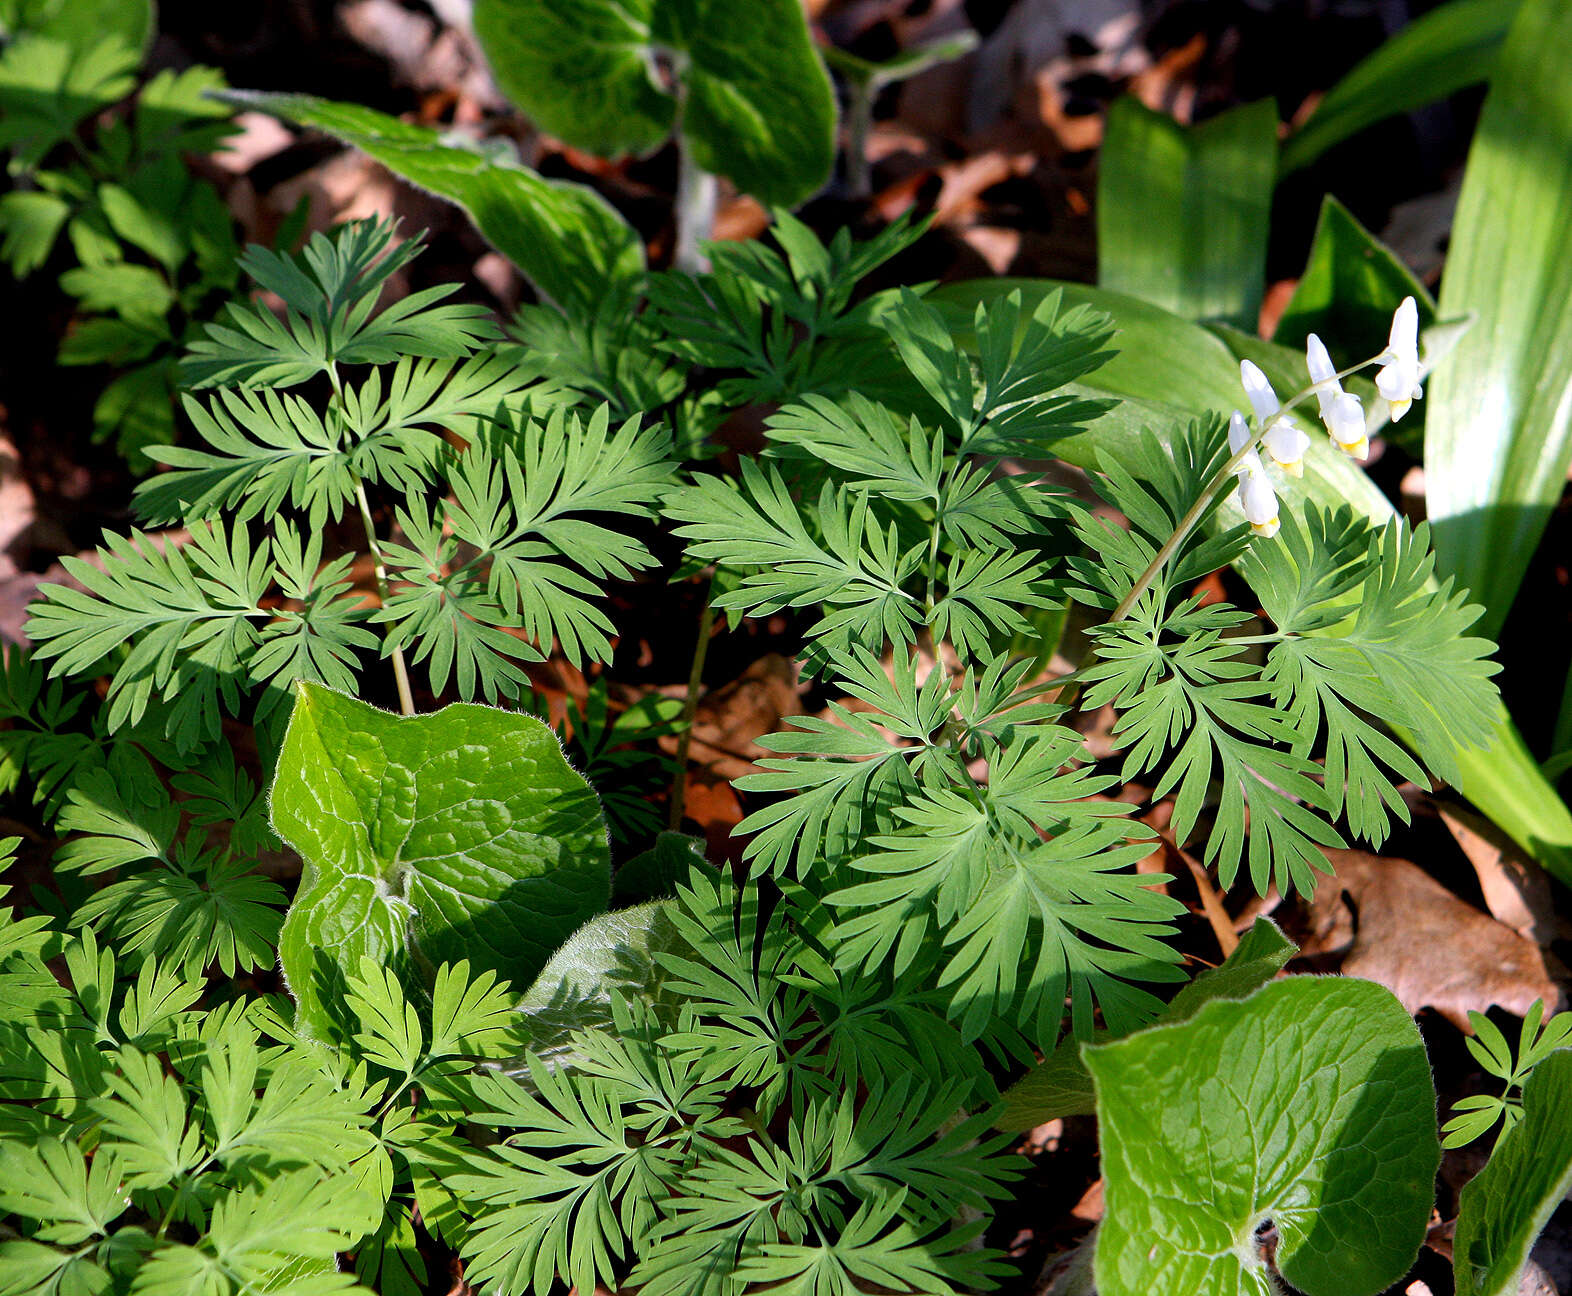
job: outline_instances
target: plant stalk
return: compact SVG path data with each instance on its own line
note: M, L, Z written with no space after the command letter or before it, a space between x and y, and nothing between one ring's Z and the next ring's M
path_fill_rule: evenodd
M678 176L675 213L676 239L673 260L674 268L694 274L705 273L710 269L709 259L702 252L700 242L712 237L718 199L718 181L715 175L704 170L695 163L686 140L679 134L677 142L678 158Z
M380 597L385 605L389 598L389 588L385 563L377 536L367 496L362 481L356 480L356 498L369 550L374 562L374 573ZM413 716L415 711L407 668L401 648L392 649L391 658L402 716Z
M1247 444L1229 458L1202 490L1196 500L1181 518L1172 534L1109 617L1109 624L1125 618L1185 540L1222 486L1228 482L1246 458L1257 450L1266 434L1296 406L1316 393L1321 384L1311 384L1282 403L1277 412L1265 421ZM1376 362L1374 357L1337 372L1332 381L1347 377Z
M867 199L871 194L871 168L867 154L868 139L871 133L874 88L871 82L859 81L849 77L846 79L847 93L846 128L846 180L849 196L854 199Z
M714 624L714 610L711 600L713 581L706 589L684 702L682 717L682 727L678 735L675 757L676 766L670 798L669 828L674 831L679 830L685 811L685 800L688 757L707 651Z

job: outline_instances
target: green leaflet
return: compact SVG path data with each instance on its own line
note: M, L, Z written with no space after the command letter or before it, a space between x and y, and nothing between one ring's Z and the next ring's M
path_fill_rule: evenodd
M612 286L625 283L644 269L642 242L615 210L587 186L544 178L515 159L503 159L449 143L437 132L358 105L297 94L233 91L224 97L238 106L260 110L326 132L363 151L406 180L464 208L482 234L544 294L568 311L591 313Z
M1242 106L1190 129L1126 96L1114 104L1109 114L1097 194L1098 282L1105 289L1134 294L1190 319L1220 318L1253 329L1264 289L1267 236L1276 165L1276 106L1270 99Z
M1538 1233L1572 1186L1572 1075L1572 1049L1553 1052L1536 1066L1523 1091L1523 1118L1500 1138L1488 1164L1462 1191L1454 1241L1454 1266L1458 1296L1515 1296L1519 1289L1519 1275Z
M1083 1052L1095 1082L1107 1210L1096 1243L1096 1281L1100 1296L1147 1296L1154 1292L1183 1292L1190 1296L1271 1296L1277 1290L1266 1269L1258 1239L1269 1221L1277 1236L1276 1263L1284 1279L1307 1296L1371 1296L1405 1273L1423 1240L1439 1158L1430 1073L1419 1031L1391 993L1374 983L1342 978L1297 977L1268 984L1248 999L1211 1001L1186 1022L1157 1026Z
M799 0L751 0L745 6L719 0L477 0L473 27L503 91L549 132L578 147L606 155L650 152L677 128L699 168L726 176L768 205L792 206L811 196L827 180L834 157L835 105L827 73L813 46ZM670 94L659 82L663 62L680 87Z
M952 310L956 334L966 336L974 308L1020 290L1027 310L1049 293L1062 291L1065 306L1086 304L1110 313L1118 324L1118 354L1070 390L1089 396L1118 396L1122 403L1089 423L1084 431L1054 441L1054 453L1080 467L1095 467L1098 456L1150 430L1165 440L1198 415L1212 411L1222 415L1246 404L1236 361L1244 352L1265 370L1281 395L1287 396L1286 374L1304 375L1302 357L1292 351L1227 328L1208 329L1139 300L1092 287L1049 280L998 280L964 282L937 290L927 300ZM1487 747L1458 751L1458 789L1542 864L1564 880L1572 879L1572 813L1546 780L1503 707L1496 739ZM1324 437L1312 435L1302 479L1277 478L1280 498L1290 505L1307 499L1332 508L1347 502L1379 525L1394 516L1391 504L1358 466L1331 447ZM1227 527L1243 520L1226 497L1213 524ZM1462 360L1449 360L1445 367L1455 369ZM1366 401L1368 411L1381 403Z
M1426 458L1427 501L1441 573L1456 575L1486 609L1481 628L1491 636L1499 632L1561 489L1572 452L1572 231L1563 215L1572 201L1572 81L1566 76L1565 51L1572 42L1572 9L1559 0L1527 0L1501 53L1471 150L1452 236L1440 306L1446 318L1476 311L1478 319L1427 391Z
M327 1005L342 977L366 955L403 970L466 959L476 971L527 984L571 931L606 905L610 889L606 827L593 791L566 763L555 735L537 719L472 704L454 704L433 715L401 718L319 686L301 683L281 752L270 805L272 826L306 861L301 885L283 925L279 956L306 1032L332 1039L343 1031Z
M1185 1021L1213 999L1245 997L1274 978L1297 950L1270 919L1259 917L1225 961L1215 968L1204 970L1179 992L1152 1024L1162 1025ZM1075 1114L1089 1114L1095 1111L1095 1090L1078 1041L1070 1041L1053 1051L1043 1062L1004 1093L994 1127L1011 1132L1028 1130L1050 1119ZM1095 1039L1099 1043L1115 1037L1111 1033L1099 1032Z
M1283 176L1310 164L1329 148L1379 120L1418 108L1489 77L1503 39L1523 0L1452 0L1405 26L1344 76L1321 100L1302 127L1283 146L1279 171Z

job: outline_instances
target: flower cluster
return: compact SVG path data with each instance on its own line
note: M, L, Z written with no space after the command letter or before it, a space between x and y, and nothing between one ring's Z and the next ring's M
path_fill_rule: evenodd
M1309 438L1280 403L1264 372L1250 360L1241 361L1241 381L1255 415L1259 432L1253 436L1241 411L1233 410L1227 435L1237 481L1235 500L1256 534L1270 538L1279 530L1277 496L1254 445L1258 441L1273 464L1289 476L1301 476ZM1343 389L1340 380L1349 370L1339 374L1323 342L1313 333L1307 339L1307 363L1311 384L1305 393L1290 400L1289 406L1313 392L1319 402L1319 412L1333 443L1346 454L1364 461L1369 451L1365 414L1358 396ZM1396 422L1421 395L1417 305L1413 296L1405 297L1394 313L1387 348L1367 363L1383 365L1374 379L1379 394L1388 402L1391 421Z

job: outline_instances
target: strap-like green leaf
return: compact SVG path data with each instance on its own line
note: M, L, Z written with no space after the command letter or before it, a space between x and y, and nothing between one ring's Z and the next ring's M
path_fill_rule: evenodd
M1488 77L1507 30L1522 0L1451 0L1402 29L1361 62L1326 93L1304 124L1283 146L1279 173L1284 175L1309 165L1329 148L1379 120L1422 107Z
M1276 165L1276 107L1271 99L1244 106L1188 129L1166 115L1152 111L1128 96L1110 109L1098 190L1098 281L1103 288L1134 294L1191 319L1219 318L1253 328L1264 289L1267 234Z
M1572 448L1572 227L1564 217L1572 202L1572 80L1566 76L1565 52L1572 44L1572 9L1560 0L1526 0L1500 56L1470 155L1452 235L1440 305L1443 318L1477 313L1477 320L1429 384L1426 433L1427 505L1435 534L1439 571L1455 576L1486 609L1480 628L1492 637L1499 631L1564 483Z

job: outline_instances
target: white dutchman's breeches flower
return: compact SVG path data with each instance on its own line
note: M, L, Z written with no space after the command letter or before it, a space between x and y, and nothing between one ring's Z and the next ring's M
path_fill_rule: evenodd
M1268 455L1281 470L1293 476L1301 476L1303 471L1302 459L1309 442L1308 436L1288 414L1279 414L1279 401L1264 373L1251 361L1244 359L1241 363L1241 379L1260 426L1268 429L1262 439L1262 444ZM1276 416L1275 421L1268 424Z
M1363 409L1357 396L1342 389L1335 367L1326 348L1319 338L1313 333L1307 337L1307 365L1320 407L1320 414L1335 444L1347 454L1362 460L1368 456L1369 446Z
M1277 534L1280 525L1276 495L1259 456L1252 450L1236 466L1238 481L1236 503L1247 519L1254 534L1269 538ZM1231 416L1228 432L1230 454L1235 455L1253 440L1248 425L1241 413L1235 409Z
M1396 422L1406 413L1413 400L1421 397L1417 307L1414 297L1405 297L1394 313L1387 347L1376 360L1385 363L1374 378L1381 396L1389 402L1391 420Z

